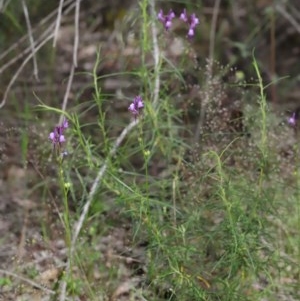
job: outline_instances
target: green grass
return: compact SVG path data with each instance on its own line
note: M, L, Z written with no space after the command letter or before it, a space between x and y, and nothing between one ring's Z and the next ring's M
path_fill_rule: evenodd
M243 123L243 132L232 130L230 116L222 105L222 98L229 90L235 95L241 96L238 88L223 81L218 73L208 82L203 74L197 75L201 86L206 86L209 92L209 103L205 103L206 120L202 122L200 141L194 142L194 132L202 112L192 109L201 105L195 104L186 110L186 101L180 98L181 89L169 87L172 82L180 83L184 81L185 66L188 56L181 59L182 64L178 66L169 58L161 56L155 70L149 67L147 59L152 54L153 44L149 24L156 22L148 13L148 0L141 0L139 5L141 26L140 39L140 67L129 75L141 83L139 92L145 103L143 113L138 117L139 121L113 153L114 144L122 130L130 123L131 116L129 112L114 120L110 119L114 107L101 89L102 77L97 76L97 67L105 58L99 50L93 71L90 75L94 90L92 100L79 99L79 104L66 113L41 102L38 109L48 116L65 114L71 126L66 131L67 142L65 147L69 155L62 160L60 154L50 156L54 176L45 174L41 196L45 204L50 201L56 204L57 223L62 231L71 265L70 271L61 275L59 280L66 280L68 293L72 296L86 296L88 300L105 300L113 295L121 283L136 277L142 268L139 283L131 287L129 301L135 296L143 296L144 300L170 300L241 301L278 300L279 296L287 296L292 300L299 300L297 285L299 280L300 240L297 231L300 225L299 174L298 146L291 129L279 126L279 117L270 110L265 92L268 84L263 82L258 63L253 55L253 68L257 78L256 84L251 86L250 103L246 96L240 102L241 118L235 121ZM71 252L73 230L90 195L91 188L101 168L108 165L92 198L92 202L76 243L75 254ZM27 157L30 139L22 131L22 156ZM155 84L158 74L161 80L158 104L153 104ZM51 240L51 231L44 220L41 226L45 241ZM164 43L167 34L159 23L159 46ZM131 259L131 275L124 273L125 259ZM292 152L290 157L282 156L282 149ZM88 108L80 113L82 102L87 102ZM10 285L8 278L1 277L0 282ZM193 121L186 123L183 117L188 115ZM26 105L26 119L30 121L29 110ZM51 153L51 144L45 143L42 148L48 148ZM96 116L91 119L89 115L91 109ZM60 286L56 285L55 290L59 296ZM205 97L199 91L199 102ZM132 99L128 96L126 102L126 108ZM139 257L131 250L139 250ZM115 237L110 243L109 236ZM31 189L39 191L40 187Z
M276 183L276 162L272 155L269 143L268 113L263 83L259 75L259 68L254 60L254 65L259 79L258 112L256 119L259 139L237 137L228 143L211 145L215 143L214 133L207 133L203 153L198 154L199 158L197 162L185 163L184 154L190 149L188 141L180 135L184 130L179 111L173 104L168 95L161 95L158 107L154 109L151 104L152 75L148 72L146 67L141 67L141 83L146 107L140 123L128 137L125 144L120 147L115 157L110 159L107 174L104 178L102 187L95 197L91 211L96 213L88 219L97 230L102 227L106 228L109 222L105 220L95 225L103 206L109 211L116 210L127 219L132 221L132 245L142 240L147 240L146 257L147 273L142 292L146 299L189 300L261 300L265 298L276 299L277 290L286 289L282 287L278 264L282 259L280 253L281 246L286 247L285 239L296 240L288 243L297 261L299 240L286 237L276 238L277 229L271 220L279 218L278 211L283 204L280 199L282 186ZM95 79L95 101L99 109L99 119L97 123L103 140L94 145L81 129L80 123L75 114L73 123L74 140L78 141L78 152L83 152L86 159L81 164L88 169L88 175L94 175L105 159L94 150L101 150L105 154L109 153L114 138L110 136L105 113L102 109L101 95ZM85 243L79 247L78 256L73 264L82 266L81 273L68 279L68 290L70 294L88 293L91 299L96 299L97 291L90 275L93 263L98 262L100 255L92 251L87 261L86 256L90 245ZM112 267L105 273L100 260L98 272L106 274L106 281L113 287L119 280L117 267ZM67 201L64 205L64 227L70 242L70 228L75 220L69 218ZM80 168L73 167L80 177L83 193L80 198L83 203L86 195L86 181L80 174ZM161 164L168 175L151 174L151 169L156 164ZM226 163L235 156L244 164L244 169ZM182 166L192 174L191 178L184 179ZM300 224L298 215L290 227ZM149 49L144 43L150 42L143 40L142 49ZM251 153L247 148L247 144L252 145ZM295 209L299 210L299 206L293 205ZM213 146L214 152L208 149ZM138 162L139 168L134 166Z

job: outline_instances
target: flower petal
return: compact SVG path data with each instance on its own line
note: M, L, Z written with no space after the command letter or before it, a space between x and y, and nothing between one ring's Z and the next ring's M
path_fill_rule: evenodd
M59 142L62 143L66 141L64 135L60 135L59 138Z
M52 140L53 143L55 139L55 133L53 132L52 131L49 135L49 139Z

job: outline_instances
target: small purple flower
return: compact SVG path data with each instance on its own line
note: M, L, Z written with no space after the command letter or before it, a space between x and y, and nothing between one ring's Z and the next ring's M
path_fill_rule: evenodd
M135 119L136 117L139 113L139 110L143 108L144 106L144 104L141 96L136 96L133 101L128 108L128 110L134 115Z
M294 112L290 118L288 118L288 124L292 126L296 126L297 121L296 117L296 113Z
M184 9L180 16L180 19L186 23L188 23L189 27L188 34L186 35L190 38L192 38L193 37L195 33L194 30L196 26L197 25L199 24L199 20L194 13L189 17L186 12L186 9Z
M53 133L52 131L49 135L49 138L55 147L56 147L60 148L63 142L64 143L66 140L64 135L64 131L67 127L68 129L68 123L67 119L64 119L61 125L55 127Z
M164 15L163 10L161 9L158 14L158 16L157 16L159 21L161 21L161 22L164 26L166 30L169 30L172 25L172 19L175 18L175 14L171 9L167 15Z
M199 24L199 20L196 16L194 12L190 17L190 26L194 28Z
M188 17L186 11L186 9L183 9L185 10L181 13L180 18L182 21L187 22L188 21Z
M62 124L62 126L64 129L68 128L69 124L67 119L65 117Z

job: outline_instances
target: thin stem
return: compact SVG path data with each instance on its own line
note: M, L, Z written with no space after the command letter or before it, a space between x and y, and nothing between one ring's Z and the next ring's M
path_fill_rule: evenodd
M32 55L33 61L33 65L34 69L33 73L37 81L39 80L38 74L38 70L36 57L35 53L36 54L34 45L34 41L32 31L31 25L29 17L28 9L25 0L22 0L22 5L26 22L26 26L27 26L29 40L31 49L33 56Z
M70 92L73 81L74 76L75 66L76 65L72 64L68 81L67 87L65 93L61 110L64 112L66 111L66 109ZM64 114L61 114L59 122L61 124L63 122Z
M56 23L54 34L53 45L53 47L56 47L56 44L58 36L58 32L60 27L62 12L63 4L64 4L64 0L60 0L59 7L58 6L58 11Z
M154 67L154 72L155 76L154 80L153 99L153 107L155 110L158 104L160 87L160 76L159 72L160 68L160 50L158 44L158 40L157 35L158 37L158 31L155 22L151 22L152 39L153 47ZM149 0L152 18L155 18L157 14L156 15L155 6L155 1L153 0Z
M74 41L73 58L73 64L76 68L78 63L78 61L77 60L79 40L79 24L80 6L80 0L78 0L76 1L75 14L75 22L74 26L75 28Z

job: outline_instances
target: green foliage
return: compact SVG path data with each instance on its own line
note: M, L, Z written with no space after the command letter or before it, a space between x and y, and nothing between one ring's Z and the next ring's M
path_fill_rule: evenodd
M152 21L148 12L149 1L143 0L139 2L140 16L140 68L129 75L140 83L138 94L142 95L145 105L143 113L137 116L136 126L131 128L124 140L112 151L121 132L130 122L130 114L111 119L111 107L108 96L102 90L103 76L98 76L98 66L105 59L99 49L93 71L89 75L93 84L92 100L83 100L67 113L42 103L39 107L43 113L64 114L70 122L68 133L68 158L51 158L55 182L54 190L46 180L41 184L50 188L44 190L43 198L59 199L61 203L56 208L60 225L64 232L69 258L73 232L97 178L98 184L75 249L75 258L71 262L70 274L61 277L66 280L68 293L73 296L87 296L92 300L113 295L118 282L124 281L121 276L123 266L113 265L116 256L120 261L126 259L144 267L142 285L133 288L148 300L184 300L227 301L276 299L278 291L291 294L296 301L300 294L292 285L287 288L282 282L284 278L293 283L299 280L299 270L298 266L300 243L296 230L300 225L299 189L300 185L298 151L297 145L291 150L294 157L291 161L283 162L280 157L280 141L289 137L291 133L274 133L274 124L279 123L276 117L268 108L265 84L261 75L259 63L253 55L253 65L257 80L254 85L241 84L242 88L249 87L251 104L238 87L224 81L225 68L208 76L206 66L194 73L203 88L198 94L200 104L180 98L182 90L189 89L184 76L191 61L187 51L183 52L177 66L170 58L161 56L155 70L149 68L148 58L152 55L153 43L149 27ZM123 231L120 240L124 239L128 244L116 243L121 246L118 254L113 253L110 240L112 231ZM228 88L233 95L242 98L238 110L225 107L223 101L229 95ZM30 139L22 132L22 157L26 157ZM136 259L126 249L136 249L143 243L143 257ZM161 81L158 104L153 104L157 75ZM160 46L168 44L163 33L158 41ZM6 278L0 278L0 286L10 284ZM17 12L11 21L18 27ZM200 136L199 141L194 140L195 133L199 130ZM243 80L245 75L236 71L236 76ZM26 105L25 117L29 120L29 111ZM38 275L35 270L28 275L32 277ZM93 120L89 117L90 110L94 113ZM107 166L106 172L101 173L103 166ZM6 10L6 16L10 16L10 10ZM288 164L290 172L284 172ZM241 44L242 52L248 53ZM55 198L50 194L55 190Z
M0 277L0 287L6 286L6 285L8 286L12 284L11 280L9 278L5 277Z

